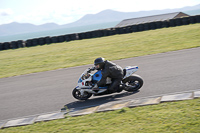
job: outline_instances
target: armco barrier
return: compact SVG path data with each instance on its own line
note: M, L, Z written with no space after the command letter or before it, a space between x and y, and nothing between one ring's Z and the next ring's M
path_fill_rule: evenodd
M180 18L173 19L162 21L149 22L140 24L130 25L132 26L118 27L112 28L102 29L91 31L84 32L80 33L76 33L64 35L49 37L50 36L45 37L29 39L25 41L21 41L23 40L8 42L0 43L0 52L1 50L14 49L24 47L28 47L40 45L55 43L65 42L76 40L87 39L113 35L118 34L122 34L136 32L149 30L153 30L155 29L173 27L178 26L191 24L200 23L200 15L195 15L197 16L192 16Z

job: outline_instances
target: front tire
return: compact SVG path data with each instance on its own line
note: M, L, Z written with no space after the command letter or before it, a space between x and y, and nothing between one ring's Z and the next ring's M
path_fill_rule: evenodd
M81 95L80 91L78 89L74 88L72 92L73 97L79 100L86 100L92 96L92 94L87 92L84 92L84 95Z
M143 85L143 81L142 77L141 77L138 75L135 74L131 76L126 78L126 79L123 80L123 82L125 85L125 89L123 89L129 92L131 92L138 91Z

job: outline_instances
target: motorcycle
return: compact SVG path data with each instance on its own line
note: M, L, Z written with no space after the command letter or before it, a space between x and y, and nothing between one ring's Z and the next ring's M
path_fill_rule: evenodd
M94 90L92 89L96 82L97 83L102 77L102 75L101 70L96 71L94 74L91 72L95 71L95 67L93 67L85 70L81 75L78 81L78 82L77 86L73 89L72 93L73 97L79 100L85 100L89 99L92 95L95 96L100 96L108 94L111 94L108 90L109 85L112 83L112 79L108 77L106 80L106 86L102 87L101 88L100 86L98 90ZM134 92L139 90L143 85L143 78L138 75L134 74L139 68L136 66L128 66L124 69L123 70L124 76L121 82L120 86L123 86L123 90L130 92Z

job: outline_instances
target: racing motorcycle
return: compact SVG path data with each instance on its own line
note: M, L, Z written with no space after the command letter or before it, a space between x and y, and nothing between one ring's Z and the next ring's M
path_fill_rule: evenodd
M111 94L108 90L109 85L112 83L112 79L108 77L106 80L106 86L102 87L98 87L100 88L98 90L94 90L92 89L96 82L97 83L102 77L102 75L101 70L95 70L95 67L93 67L85 70L81 75L78 81L78 82L77 86L73 89L72 93L73 97L79 100L86 100L92 96L100 96L108 94ZM138 69L138 67L136 66L128 66L124 69L123 70L124 76L122 81L121 82L120 86L123 86L123 90L130 92L134 92L139 90L143 85L143 79L138 75L134 74ZM95 71L97 72L94 72ZM95 73L92 73L93 72Z

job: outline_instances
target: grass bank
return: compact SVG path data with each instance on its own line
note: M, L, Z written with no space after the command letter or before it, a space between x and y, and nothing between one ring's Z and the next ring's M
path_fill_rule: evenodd
M108 112L100 113L96 113L88 115L76 117L67 117L64 119L36 123L32 125L17 127L6 128L0 130L0 133L50 133L94 133L154 133L200 133L200 98L197 99L175 102L162 103L157 105L136 107L137 108L122 108L124 109Z
M141 32L111 36L91 39L79 40L74 41L55 44L33 47L27 48L23 48L12 50L0 51L0 78L13 76L31 73L44 71L70 67L83 65L88 64L92 64L94 59L98 57L102 56L109 60L115 60L132 57L152 54L165 52L196 47L200 47L200 24L194 24L190 25L170 28L166 28Z

